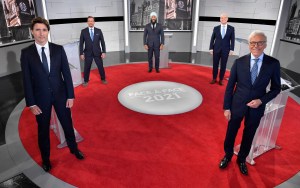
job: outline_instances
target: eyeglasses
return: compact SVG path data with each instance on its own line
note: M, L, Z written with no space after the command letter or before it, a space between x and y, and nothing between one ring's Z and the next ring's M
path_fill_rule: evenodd
M267 42L265 41L259 41L257 42L249 42L249 45L253 47L257 45L258 46L262 46Z

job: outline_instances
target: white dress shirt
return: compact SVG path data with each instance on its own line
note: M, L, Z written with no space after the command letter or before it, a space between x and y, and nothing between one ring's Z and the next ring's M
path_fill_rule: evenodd
M227 29L227 24L223 25L221 23L220 32L222 35L222 31L223 27L225 27L225 31L224 36L226 35Z
M45 47L44 51L47 58L48 67L49 73L50 71L50 62L51 64L50 60L50 56L49 43L47 42L44 46L38 45L40 44L35 43L38 53L40 57L41 63L42 61L42 53L41 55L42 51L42 47Z

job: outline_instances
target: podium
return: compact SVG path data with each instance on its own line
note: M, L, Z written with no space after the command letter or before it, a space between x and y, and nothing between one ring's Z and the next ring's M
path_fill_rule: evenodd
M291 87L283 91L279 94L272 100L266 104L266 108L263 116L261 120L258 128L254 137L249 155L247 156L246 161L252 165L256 164L255 163L254 159L270 150L275 148L280 149L280 147L276 145L276 142L280 128L286 105L289 94L289 91L293 90L296 87ZM234 146L234 153L237 155L240 149L240 145ZM283 78L282 81L283 84Z
M75 87L82 84L81 67L80 67L79 42L77 41L69 43L63 45L65 51L67 56L70 70L72 77L74 87Z
M69 65L74 87L81 85L82 81L81 74L80 62L79 55L79 42L77 41L75 42L74 42L63 45L65 51L67 56ZM67 145L64 133L61 125L58 119L55 111L53 107L52 108L50 124L50 128L55 134L60 143L56 147L61 148L68 146ZM79 142L83 140L81 136L74 127L74 131L76 140L76 142Z
M67 145L64 133L55 111L53 106L52 108L50 124L50 128L55 134L60 143L57 146L57 148L62 148L67 146ZM76 140L76 142L80 142L83 141L83 137L81 137L81 136L74 127L74 132Z
M163 50L160 50L160 64L159 68L169 68L169 44L171 37L172 39L173 33L166 33L164 34L165 38L165 42ZM155 62L155 58L153 55L153 62Z

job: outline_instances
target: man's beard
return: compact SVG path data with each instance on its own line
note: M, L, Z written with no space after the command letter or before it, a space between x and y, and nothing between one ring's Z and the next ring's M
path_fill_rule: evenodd
M151 20L151 23L154 24L158 21L157 20L153 20L155 21Z

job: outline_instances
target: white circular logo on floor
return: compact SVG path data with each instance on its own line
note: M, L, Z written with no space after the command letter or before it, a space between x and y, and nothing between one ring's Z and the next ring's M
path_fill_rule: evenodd
M134 84L126 87L119 92L118 97L119 102L124 106L134 111L147 114L158 115L167 115L178 114L190 111L198 107L202 102L202 95L195 89L187 85L179 83L174 82L162 81L148 81Z

